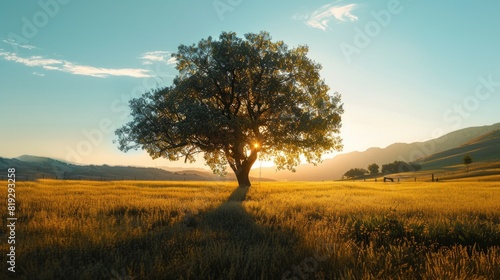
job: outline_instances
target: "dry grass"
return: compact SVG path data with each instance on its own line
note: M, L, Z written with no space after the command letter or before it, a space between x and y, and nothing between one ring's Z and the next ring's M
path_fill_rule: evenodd
M411 183L326 182L322 183L266 183L247 189L237 189L232 183L196 182L105 182L44 180L36 183L17 183L18 209L16 276L23 279L322 279L500 279L500 184L496 182ZM5 237L7 211L2 216L3 226L0 233ZM7 198L6 189L1 188L0 195ZM7 249L7 241L0 245L4 253ZM11 272L1 272L11 277Z

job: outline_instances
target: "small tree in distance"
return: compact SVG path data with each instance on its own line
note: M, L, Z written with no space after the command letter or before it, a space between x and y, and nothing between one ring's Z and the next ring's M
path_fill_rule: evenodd
M421 165L417 163L410 162L396 161L392 162L394 163L383 164L382 166L382 170L381 172L385 174L390 173L397 173L404 172L417 171L421 170Z
M473 161L470 155L466 154L468 155L465 155L463 159L463 163L466 167L466 172L468 172L468 167Z
M361 168L353 168L344 173L344 176L347 178L357 178L362 176L368 173L370 173L366 170Z
M152 158L165 158L171 160L195 161L195 155L202 154L207 165L217 174L224 175L228 164L234 172L240 187L250 186L249 171L260 153L261 159L273 160L278 170L283 169L293 170L301 161L301 157L314 164L320 163L322 154L343 149L339 133L343 111L339 93L329 93L329 88L319 74L321 66L307 57L308 47L302 46L291 49L281 41L273 42L267 31L256 34L247 34L241 39L234 33L223 32L217 40L210 37L190 46L180 45L177 53L173 55L177 62L176 68L179 72L170 86L153 90L130 102L132 121L116 130L120 150L125 151L141 148L147 151Z
M379 165L378 165L375 163L372 164L367 167L369 172L370 172L371 175L375 175L379 173Z

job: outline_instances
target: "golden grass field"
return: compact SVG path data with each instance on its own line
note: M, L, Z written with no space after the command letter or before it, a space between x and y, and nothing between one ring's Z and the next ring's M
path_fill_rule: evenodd
M37 182L18 182L16 188L17 205L16 250L16 273L8 272L6 262L1 275L19 279L500 279L500 182L404 182L400 183L346 182L261 182L248 189L235 187L235 183L205 182L161 182L119 181L111 182L42 180ZM5 209L2 216L2 252L8 251ZM6 188L0 188L0 196L7 198Z

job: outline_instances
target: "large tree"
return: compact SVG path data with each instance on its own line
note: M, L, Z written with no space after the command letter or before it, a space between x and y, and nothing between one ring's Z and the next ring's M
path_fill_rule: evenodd
M119 148L123 151L141 148L145 150L154 158L162 157L173 160L195 161L195 154L203 154L207 165L217 174L224 174L228 164L234 172L240 186L250 186L249 172L259 153L262 159L273 159L278 169L293 169L304 159L315 164L321 161L322 154L342 148L339 132L343 110L339 93L329 94L329 88L319 74L321 66L307 57L308 47L302 46L290 49L281 41L273 42L267 31L256 34L246 34L242 39L234 33L223 32L217 40L210 37L190 46L180 45L177 53L173 54L177 62L176 68L179 72L171 86L153 90L130 102L132 121L117 130Z

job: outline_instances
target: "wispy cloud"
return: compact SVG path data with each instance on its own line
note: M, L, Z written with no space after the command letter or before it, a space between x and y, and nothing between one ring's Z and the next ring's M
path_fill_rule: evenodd
M25 49L31 50L33 49L37 49L36 47L31 45L25 44L20 44L15 41L16 40L10 39L3 39L2 42L10 45L15 47L19 47Z
M22 64L31 67L40 67L46 70L51 70L64 72L77 75L92 76L92 77L105 78L111 76L120 76L137 78L150 77L149 70L137 68L106 68L84 65L80 65L66 60L46 58L39 56L22 57L15 53L0 50L0 58Z
M177 62L176 58L171 56L172 53L168 51L153 51L149 52L143 53L141 57L139 58L143 60L143 65L149 65L154 63L163 62L170 65L171 64L176 64Z
M148 74L149 70L144 69L130 68L121 68L117 69L109 68L100 68L91 66L81 65L74 64L70 62L65 62L61 71L67 72L73 74L90 76L104 78L110 76L123 76L137 78L149 77L150 75Z
M34 72L31 74L38 76L43 77L46 75L41 73L35 71L36 72Z
M359 18L351 13L357 6L357 4L337 5L338 1L334 3L325 5L311 13L306 15L296 15L292 18L299 20L304 20L307 25L311 27L320 29L325 31L329 26L329 22L334 20L342 22L349 21L357 21Z

